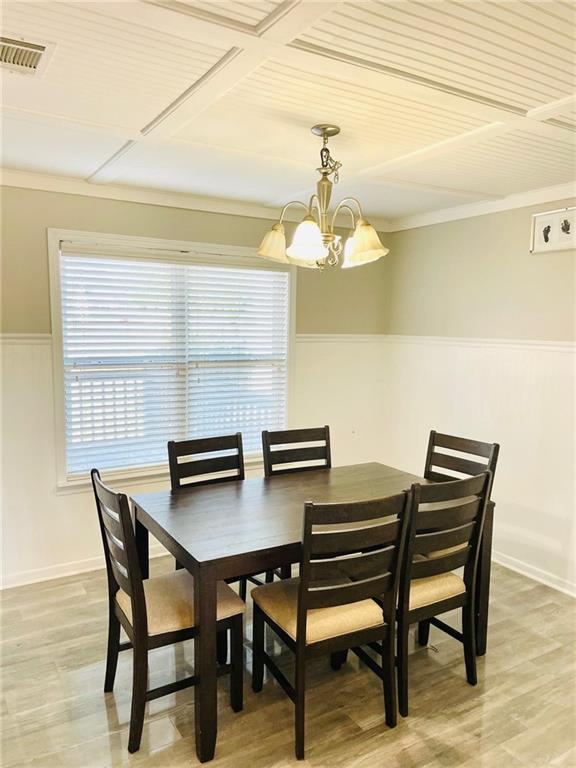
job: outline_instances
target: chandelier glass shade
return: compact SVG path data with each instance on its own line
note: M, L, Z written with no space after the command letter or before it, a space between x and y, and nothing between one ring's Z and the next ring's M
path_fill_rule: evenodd
M354 197L344 198L336 207L330 217L329 210L333 184L338 182L341 163L331 157L327 144L330 137L338 134L340 130L337 126L322 124L312 127L312 132L322 137L323 145L320 153L321 165L317 170L320 174L316 191L307 205L300 201L291 201L283 207L279 220L264 237L257 252L259 256L278 262L292 264L300 267L322 269L326 266L356 267L373 262L390 252L382 243L374 227L364 218L360 202ZM296 228L291 244L287 247L283 221L287 210L294 205L304 208L306 214ZM336 218L342 213L347 213L352 219L352 229L344 246L341 236L335 233ZM334 182L329 179L332 175Z

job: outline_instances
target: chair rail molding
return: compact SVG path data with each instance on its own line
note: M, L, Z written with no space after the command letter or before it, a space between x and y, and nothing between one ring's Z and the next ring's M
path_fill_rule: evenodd
M296 337L296 342L302 344L364 344L368 343L381 344L405 344L489 348L503 348L524 350L529 349L545 351L565 352L574 353L576 349L576 341L528 339L493 338L471 337L427 336L392 334L363 334L299 333Z
M48 333L0 333L0 343L4 345L20 345L24 344L41 345L50 345L52 342L52 335Z

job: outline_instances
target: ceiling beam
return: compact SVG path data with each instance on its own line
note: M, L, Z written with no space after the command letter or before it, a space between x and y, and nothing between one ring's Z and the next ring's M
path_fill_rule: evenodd
M219 100L245 77L259 67L273 52L282 47L341 2L337 0L326 2L303 2L299 0L289 0L261 25L263 31L258 35L238 29L232 29L205 19L200 19L183 10L181 3L175 2L152 3L146 0L142 4L145 11L139 22L160 24L163 31L193 33L196 39L213 39L214 29L221 30L217 41L233 45L221 59L149 123L141 129L141 138L151 137L155 140L169 138L196 118L200 113ZM90 182L107 183L116 179L120 172L119 162L138 146L139 141L130 141L104 163L88 178ZM124 4L111 4L111 14L125 19L129 11ZM173 10L177 10L178 18L174 18ZM178 30L174 27L177 20Z
M495 122L423 147L396 158L372 165L357 171L359 176L380 177L393 170L452 152L466 146L474 145L499 135L503 135L514 130L521 130L539 135L548 136L567 143L574 142L574 132L543 122L546 119L568 108L576 97L571 96L558 102L551 102L531 111L528 116L510 116L503 122Z
M540 106L530 110L526 113L528 118L541 121L560 115L565 112L571 110L576 104L576 94L574 94L555 101Z
M544 122L570 108L575 102L576 96L571 96L538 107L526 113L516 108L397 69L298 41L299 34L327 14L342 1L314 2L307 0L286 0L268 17L255 26L229 20L217 14L196 9L179 0L140 0L136 24L181 38L209 41L228 49L219 61L140 131L137 137L132 137L89 178L93 182L110 182L118 177L124 160L142 141L168 140L270 58L310 74L347 82L382 93L382 98L393 95L477 119L482 126L385 161L375 157L373 162L358 171L358 177L380 177L392 171L518 129L566 141L573 139L573 132L564 127ZM114 2L106 6L105 15L134 23L134 3ZM464 189L459 192L465 196L472 193Z

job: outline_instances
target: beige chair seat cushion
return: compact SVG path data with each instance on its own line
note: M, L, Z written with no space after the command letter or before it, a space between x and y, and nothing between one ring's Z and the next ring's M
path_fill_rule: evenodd
M308 610L307 621L306 643L310 644L367 628L383 625L382 609L373 601L369 599L340 606L312 609ZM299 578L293 578L257 587L251 593L254 603L294 640L296 639Z
M437 602L442 601L463 593L466 591L464 581L454 573L449 572L429 577L417 579L413 579L410 584L410 589L409 610L414 610Z
M143 582L146 602L149 635L156 635L186 629L194 626L194 578L185 570L181 569L169 574L148 579ZM217 586L217 621L222 620L244 612L245 604L235 592L223 581L218 581ZM132 610L130 597L120 589L116 596L117 604L132 624Z

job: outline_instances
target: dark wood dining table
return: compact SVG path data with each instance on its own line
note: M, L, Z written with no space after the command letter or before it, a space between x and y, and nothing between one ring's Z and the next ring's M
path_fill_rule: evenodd
M379 463L366 463L355 465L306 471L269 478L251 478L241 481L202 486L185 492L174 493L169 490L135 495L133 499L138 555L143 578L149 578L149 532L194 576L194 612L198 632L194 648L195 671L197 683L194 689L196 751L200 762L206 762L214 757L217 733L216 582L300 562L304 503L309 500L317 502L341 502L382 497L407 489L414 483L428 483L423 478ZM493 509L492 503L487 514L481 553L477 600L477 646L479 655L485 653L487 628Z

